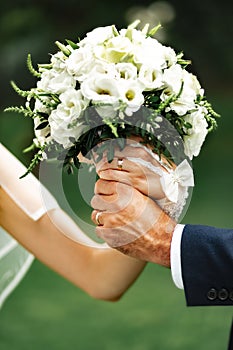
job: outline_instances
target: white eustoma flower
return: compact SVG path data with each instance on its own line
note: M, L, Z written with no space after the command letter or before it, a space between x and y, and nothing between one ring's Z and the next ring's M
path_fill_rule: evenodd
M111 38L115 36L114 35L113 26L106 26L104 27L100 27L96 28L90 32L87 33L85 38L79 42L79 46L86 46L84 45L91 46L95 46L99 44L100 43L102 43Z
M37 127L41 124L41 120L39 117L35 117L37 118L34 118L34 132L36 137L33 141L36 146L42 146L51 142L52 140L52 138L50 132L50 126L48 125L42 129L37 130Z
M67 90L67 88L75 87L76 83L75 79L70 75L68 73L66 70L59 72L53 69L51 69L43 72L41 76L41 80L38 81L37 86L38 90L42 90L42 91L60 94Z
M42 146L46 143L47 144L51 142L52 140L50 133L50 126L48 125L46 126L42 129L37 129L37 128L42 122L40 117L37 117L33 119L34 123L34 133L36 137L33 141L36 146L39 147L39 145ZM34 112L44 113L48 115L51 113L51 109L46 106L39 100L37 100L35 101ZM42 98L47 102L49 101L48 97L47 96L45 97Z
M146 34L141 31L134 28L135 29L130 29L126 28L128 29L122 29L120 30L120 34L121 36L125 36L129 38L130 38L131 42L132 42L133 46L137 46L142 44L146 39Z
M112 38L103 43L103 45L99 46L98 46L94 49L94 53L96 58L104 60L110 63L118 63L125 57L131 54L132 50L132 44L130 40L128 38L120 36L116 36Z
M103 118L111 110L112 112L117 110L120 105L124 105L127 110L125 114L131 115L135 111L142 105L144 101L144 97L142 93L144 87L137 80L115 79L106 75L98 75L85 81L81 85L81 89L83 96L92 101L92 103L98 105L98 112ZM112 113L112 117L115 117L115 113L116 112ZM105 108L106 105L109 108Z
M115 66L115 70L118 72L119 76L119 78L122 78L127 80L130 79L137 79L137 67L131 63L117 63Z
M162 72L160 69L150 66L148 66L144 64L144 65L141 66L139 73L139 79L145 87L144 91L145 90L150 90L162 88L163 84L162 77Z
M126 105L124 112L126 113L126 115L130 116L139 109L144 102L144 97L142 93L143 89L144 86L139 82L135 80L130 80L120 79L119 83L118 81L120 92L120 98L121 102Z
M198 156L204 141L208 132L208 125L206 120L204 116L208 114L208 112L205 107L201 107L199 105L197 111L187 115L184 117L185 121L191 124L192 128L186 130L186 131L188 135L184 136L184 147L185 153L191 160L194 156Z
M64 148L68 148L72 146L72 142L70 141L70 137L77 139L79 138L85 128L83 122L80 118L81 112L86 108L88 103L83 97L80 90L70 89L61 94L60 97L61 102L56 109L52 111L49 117L48 121L51 128L51 135L54 140L60 144L62 144Z
M83 82L81 85L81 91L84 97L93 102L93 103L114 104L119 100L120 95L120 91L119 87L118 80L117 80L106 74L95 74L97 75L91 77Z
M47 103L51 102L50 101L48 97L49 96L41 96L41 100L42 98L45 103L44 103L40 100L37 99L35 100L34 111L37 112L45 113L49 115L51 110L52 109L48 107L44 104Z

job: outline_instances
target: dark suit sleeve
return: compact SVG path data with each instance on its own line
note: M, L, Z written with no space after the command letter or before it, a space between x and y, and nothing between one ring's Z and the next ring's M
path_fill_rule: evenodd
M191 306L212 305L233 305L233 230L225 229L218 229L213 227L197 225L186 225L183 232L181 243L181 255L182 275L187 305Z

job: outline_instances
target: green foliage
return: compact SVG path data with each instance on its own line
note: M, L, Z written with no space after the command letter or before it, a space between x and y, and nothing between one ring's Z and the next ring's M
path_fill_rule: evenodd
M69 57L69 56L71 53L71 51L67 48L68 47L58 41L55 42L55 43L61 52L63 52L65 56Z
M31 54L28 54L27 59L27 65L28 69L32 75L38 78L42 77L41 76L41 73L40 73L34 69L31 58Z
M22 106L18 107L14 106L6 108L5 108L4 112L12 112L22 114L26 117L34 118L37 115L29 108L25 108Z

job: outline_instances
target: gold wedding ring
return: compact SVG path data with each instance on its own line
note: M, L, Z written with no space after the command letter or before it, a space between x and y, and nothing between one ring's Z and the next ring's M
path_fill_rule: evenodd
M117 168L120 170L122 170L123 166L123 159L117 159Z
M99 227L100 226L102 225L99 219L102 213L103 212L98 212L96 215L95 219Z

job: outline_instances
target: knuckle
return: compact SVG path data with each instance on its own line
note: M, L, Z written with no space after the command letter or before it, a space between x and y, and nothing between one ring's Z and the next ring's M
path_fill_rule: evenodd
M109 180L105 182L105 187L108 191L109 195L111 193L115 193L116 191L117 182L114 180Z
M108 180L115 179L115 172L111 169L106 169L104 172L104 174L105 178L110 179Z
M94 191L95 194L99 193L100 191L103 180L99 179L98 179L95 184Z
M97 210L97 204L98 196L96 195L94 195L91 200L90 205L91 203L91 207L95 209L96 208Z
M95 221L96 216L96 212L94 209L91 214L91 219L94 223Z

